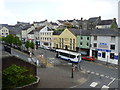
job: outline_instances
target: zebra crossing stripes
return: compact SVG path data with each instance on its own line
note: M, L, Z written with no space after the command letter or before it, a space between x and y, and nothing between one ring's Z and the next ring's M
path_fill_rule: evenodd
M99 76L104 77L104 75L102 74Z
M86 69L83 70L89 74L95 74L97 76L103 77L111 79L114 79L114 77L112 77L102 74L88 70L84 70Z
M96 73L97 77L99 74L100 73Z
M107 78L109 78L109 76L104 76Z

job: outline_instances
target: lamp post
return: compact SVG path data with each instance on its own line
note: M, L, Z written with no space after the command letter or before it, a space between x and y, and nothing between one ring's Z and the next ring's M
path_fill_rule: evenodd
M81 44L80 46L81 40L81 30L79 26L78 27L79 31L80 29L80 33L79 46L79 52L78 50L79 54L78 60L78 64L77 68L78 66L78 72L81 68L80 67L81 55L81 49L80 51L81 47Z
M71 78L74 78L73 73L74 67L72 62L72 69Z

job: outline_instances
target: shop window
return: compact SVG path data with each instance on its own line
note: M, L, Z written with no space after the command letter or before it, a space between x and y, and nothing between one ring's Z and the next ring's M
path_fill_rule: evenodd
M115 45L110 45L110 49L112 50L115 50Z
M106 55L105 52L102 52L102 58L105 58Z
M97 47L97 43L94 43L93 46L96 47Z
M114 59L114 53L110 53L110 59Z

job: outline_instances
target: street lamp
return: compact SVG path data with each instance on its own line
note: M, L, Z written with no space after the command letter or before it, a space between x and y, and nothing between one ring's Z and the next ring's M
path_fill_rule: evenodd
M78 53L79 51L78 63L78 72L81 68L80 67L81 55L81 49L80 51L81 47L81 44L80 46L81 40L81 30L79 26L78 27L79 31L80 29L80 34L79 45L79 49Z

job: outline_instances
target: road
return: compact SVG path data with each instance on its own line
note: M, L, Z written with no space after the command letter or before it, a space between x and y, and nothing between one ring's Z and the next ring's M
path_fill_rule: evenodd
M110 88L117 88L118 86L118 70L115 68L109 68L104 65L100 65L94 62L82 61L80 64L83 71L88 73L88 77L89 77L87 82L79 86L80 85L74 86L72 87L76 88L102 88L104 85ZM35 51L35 55L38 55L43 54L43 57L47 58L47 61L52 64L55 66L53 67L57 67L57 65L61 65L65 64L63 65L67 64L65 65L69 64L69 63L63 60L56 58L55 57L55 52L47 50L41 49L39 49ZM36 57L32 57L32 60L29 56L29 55L24 54L13 49L12 50L12 54L18 57L20 57L25 60L34 64L34 60L38 60L37 59Z
M82 59L82 62L80 64L83 71L87 72L89 77L88 81L84 84L80 86L76 86L76 88L102 88L104 85L110 88L118 88L118 69L114 68L109 68L104 65L103 65L93 62L83 61ZM48 62L51 62L55 65L62 64L60 63L64 64L68 64L68 62L61 60L57 58L55 58L55 52L52 52L48 50L46 50L47 58L48 58ZM42 53L45 55L45 51L44 49L40 49L35 52L39 53L37 54Z

